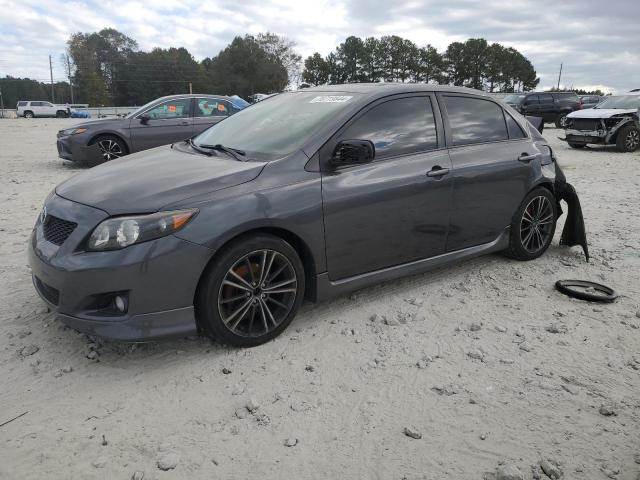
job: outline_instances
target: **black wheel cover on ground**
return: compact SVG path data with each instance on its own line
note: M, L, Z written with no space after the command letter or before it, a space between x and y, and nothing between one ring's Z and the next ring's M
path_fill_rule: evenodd
M614 290L604 285L588 281L580 280L558 280L555 284L556 289L562 293L574 298L596 302L613 302L618 296ZM589 288L590 287L601 293L597 294L588 292L572 288L573 287Z

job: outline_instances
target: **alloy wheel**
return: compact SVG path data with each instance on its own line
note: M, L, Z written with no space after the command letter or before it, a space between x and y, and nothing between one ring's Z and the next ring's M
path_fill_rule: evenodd
M640 131L636 130L637 129L633 129L629 131L625 140L625 146L628 151L632 151L636 149L640 144Z
M274 250L263 249L251 252L235 262L227 272L221 284L218 294L218 311L224 325L234 334L246 337L257 337L265 335L275 329L287 318L295 303L298 286L296 271L287 257Z
M567 117L567 115L562 115L559 119L559 123L561 127L561 128L565 128L568 126L569 120Z
M528 203L523 212L520 224L520 237L523 248L528 252L534 254L544 248L548 241L553 231L554 211L550 201L546 196L536 196Z
M121 157L124 153L121 146L115 141L110 139L105 139L98 142L98 145L102 153L103 158L107 161L117 158Z

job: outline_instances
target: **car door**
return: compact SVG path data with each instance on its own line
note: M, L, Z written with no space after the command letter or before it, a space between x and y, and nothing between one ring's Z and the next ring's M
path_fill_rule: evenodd
M192 98L178 98L164 101L142 112L132 119L130 125L131 133L132 151L139 151L187 139L193 135L193 115Z
M449 210L452 185L450 173L451 165L444 143L442 123L434 95L419 94L383 99L368 106L341 128L320 151L320 160L322 167L322 190L328 275L331 280L338 280L444 253L449 221ZM337 142L347 139L370 140L375 146L375 158L371 163L348 166L336 169L330 165L330 159Z
M48 102L41 102L40 112L40 116L44 116L48 117L55 116L57 109L52 103Z
M35 117L40 117L44 116L43 111L43 106L44 102L38 101L31 101L29 107Z
M235 113L236 109L229 101L214 97L199 97L195 99L194 122L194 134L197 134L203 131L222 120Z
M523 114L531 116L540 116L540 107L538 97L538 95L529 95L524 98L523 104Z
M554 122L559 112L560 104L555 101L553 95L549 94L539 94L538 96L540 117L541 115L545 122Z
M459 94L437 94L443 115L452 166L453 189L450 227L446 250L453 251L494 241L510 224L512 216L527 192L533 180L533 172L528 163L537 152L525 132L509 113L504 111L498 103L488 98Z

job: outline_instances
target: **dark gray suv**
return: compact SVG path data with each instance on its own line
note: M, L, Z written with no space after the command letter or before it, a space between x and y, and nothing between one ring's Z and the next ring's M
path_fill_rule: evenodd
M581 209L575 190L567 183L546 140L516 111L480 92L461 88L425 85L355 84L314 88L273 96L220 122L193 139L135 154L86 171L59 185L46 200L30 239L29 256L36 290L65 323L81 331L120 340L143 340L202 331L226 343L241 346L259 345L281 333L293 319L304 298L317 301L386 280L500 250L518 260L532 260L543 254L553 239L561 199L567 202L569 211L560 243L582 246L588 255Z
M113 118L84 122L58 132L57 139L57 149L61 158L92 166L132 153L167 144L194 136L223 119L239 111L248 104L239 98L199 94L200 95L177 95L162 97L143 106L123 118Z

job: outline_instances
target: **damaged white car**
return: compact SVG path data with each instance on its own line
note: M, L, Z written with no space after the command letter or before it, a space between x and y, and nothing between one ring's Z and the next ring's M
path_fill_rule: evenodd
M565 124L566 136L563 140L567 141L572 148L582 148L589 144L616 145L618 150L622 152L632 152L640 148L640 94L628 94L626 95L606 97L603 101L593 108L573 112L567 115Z

